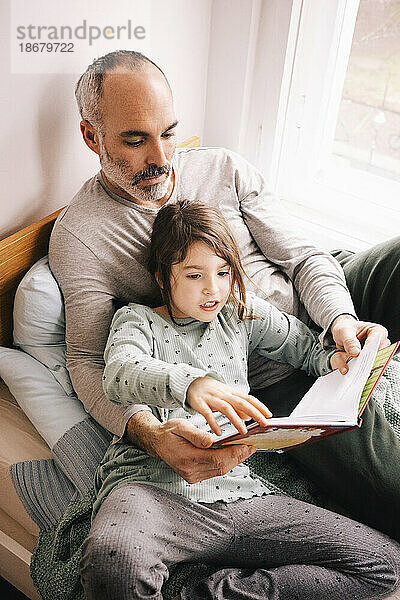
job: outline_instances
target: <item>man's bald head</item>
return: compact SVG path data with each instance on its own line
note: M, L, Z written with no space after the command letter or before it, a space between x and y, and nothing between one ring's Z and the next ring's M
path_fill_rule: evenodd
M152 61L144 55L138 52L126 50L120 50L109 53L97 59L87 68L78 81L75 90L75 94L78 106L82 119L89 122L97 129L100 134L104 134L103 125L102 103L104 78L106 74L112 72L116 74L120 71L121 73L129 71L138 72L151 68L155 68L161 73L167 84L169 86L168 82L162 70Z
M117 51L97 59L80 78L76 87L76 96L82 119L80 126L83 138L88 147L99 156L103 180L110 191L139 203L158 203L168 197L173 188L172 169L172 161L176 146L175 129L177 125L171 89L161 69L141 53L129 51Z

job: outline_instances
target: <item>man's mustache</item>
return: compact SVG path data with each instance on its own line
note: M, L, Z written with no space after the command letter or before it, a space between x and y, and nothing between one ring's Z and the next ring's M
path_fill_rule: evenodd
M145 179L150 178L157 177L164 174L168 175L170 173L171 165L165 165L161 167L153 164L148 167L140 172L136 173L132 179L132 184L135 185L141 181Z

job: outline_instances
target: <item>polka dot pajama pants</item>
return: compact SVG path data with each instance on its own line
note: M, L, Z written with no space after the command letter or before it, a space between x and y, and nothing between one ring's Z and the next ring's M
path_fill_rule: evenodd
M385 535L340 515L283 495L267 495L226 503L221 501L210 504L193 502L178 495L144 483L132 483L115 488L105 500L95 518L89 535L84 543L81 567L81 578L87 600L162 599L162 585L169 575L170 566L182 562L211 564L217 570L213 575L182 589L180 599L186 600L351 600L388 597L400 583L400 546Z

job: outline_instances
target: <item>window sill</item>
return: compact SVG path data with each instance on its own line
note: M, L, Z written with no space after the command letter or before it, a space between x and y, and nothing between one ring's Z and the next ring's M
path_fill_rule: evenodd
M395 221L383 222L382 215L377 215L376 219L371 218L367 220L364 215L357 215L349 211L344 218L339 207L336 214L318 207L281 199L282 205L288 212L291 217L293 225L304 235L327 250L331 250L340 248L355 251L360 251L398 235L400 230L399 223L399 218ZM326 197L324 203L326 207Z

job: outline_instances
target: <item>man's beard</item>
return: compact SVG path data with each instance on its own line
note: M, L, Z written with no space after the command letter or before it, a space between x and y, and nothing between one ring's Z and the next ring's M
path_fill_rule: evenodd
M115 160L111 157L102 141L100 141L100 161L103 172L109 180L117 185L128 194L139 201L148 202L153 202L161 199L167 194L169 187L171 175L171 162L161 167L154 165L150 165L146 168L132 176L131 167L122 160ZM162 174L167 174L167 179L163 182L139 188L138 183L145 178L152 177L156 177Z

